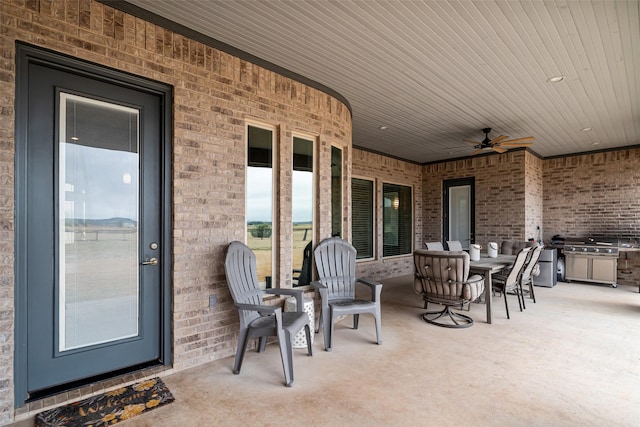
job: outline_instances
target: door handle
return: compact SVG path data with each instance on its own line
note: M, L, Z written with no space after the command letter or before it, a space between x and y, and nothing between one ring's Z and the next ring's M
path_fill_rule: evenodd
M158 264L158 259L154 257L152 258L145 258L147 259L140 264L142 265L152 265L154 266Z

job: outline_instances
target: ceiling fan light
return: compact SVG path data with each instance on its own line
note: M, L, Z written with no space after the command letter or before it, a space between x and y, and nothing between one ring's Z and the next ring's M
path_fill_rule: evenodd
M557 75L559 76L554 76L547 79L547 82L552 83L557 83L563 81L565 77L562 75Z

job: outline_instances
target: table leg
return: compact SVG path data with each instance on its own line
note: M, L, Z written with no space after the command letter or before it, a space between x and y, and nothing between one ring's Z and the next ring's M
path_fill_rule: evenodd
M487 323L490 324L492 323L492 279L491 281L492 271L485 271L485 297L486 311Z

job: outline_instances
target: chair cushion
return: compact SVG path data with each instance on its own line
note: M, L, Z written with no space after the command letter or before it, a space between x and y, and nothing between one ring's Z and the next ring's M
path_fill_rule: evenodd
M514 255L518 253L522 248L527 247L532 247L537 246L537 242L521 241L501 241L501 254L510 255Z
M421 249L414 252L414 262L416 269L416 274L414 280L414 290L423 295L424 300L447 305L457 305L464 302L476 300L484 290L484 281L481 276L475 275L468 277L470 257L468 253L461 251L429 251ZM478 279L478 283L468 283Z
M468 278L468 282L474 282L476 283L468 283L464 285L463 292L463 298L469 301L473 301L477 300L484 291L484 280L480 280L482 277L478 275L473 275ZM477 282L474 281L478 280Z

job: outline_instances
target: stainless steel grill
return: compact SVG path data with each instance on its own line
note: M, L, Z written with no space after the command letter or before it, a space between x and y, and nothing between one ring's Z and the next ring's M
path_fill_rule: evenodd
M582 239L572 239L565 241L563 253L564 252L566 268L566 281L574 280L578 281L602 283L609 284L617 288L617 262L619 254L620 242L618 238L600 237L591 237Z

